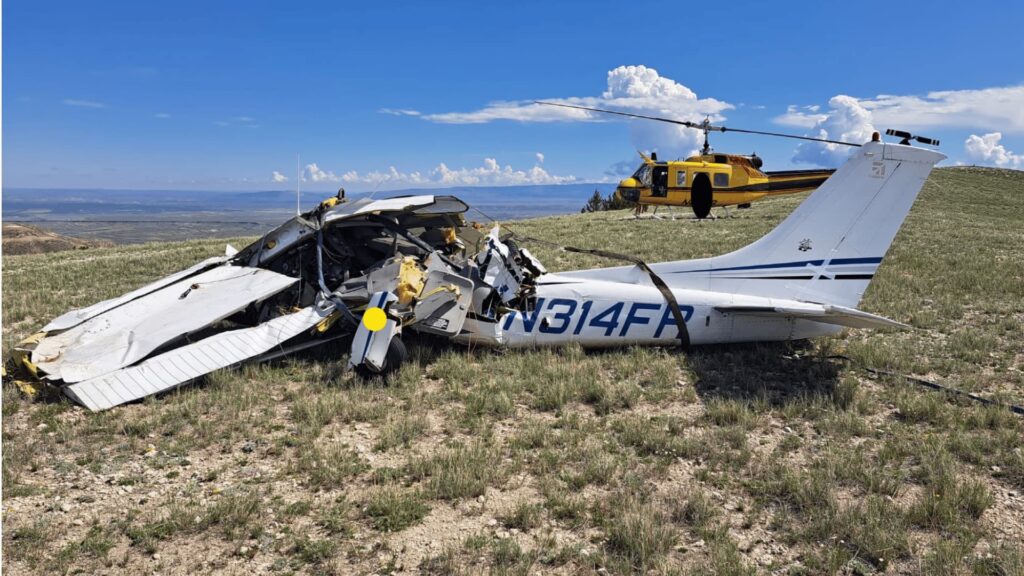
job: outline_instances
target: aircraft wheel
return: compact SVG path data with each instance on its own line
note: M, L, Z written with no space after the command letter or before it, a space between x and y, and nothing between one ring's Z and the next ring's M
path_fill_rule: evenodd
M694 177L691 189L691 206L695 216L699 219L704 219L710 214L713 201L713 189L709 177L704 173L699 173Z
M396 372L407 359L408 355L407 349L400 337L396 336L391 340L388 348L382 368L378 372L366 364L355 367L356 374L362 378L367 379L377 376L389 376Z

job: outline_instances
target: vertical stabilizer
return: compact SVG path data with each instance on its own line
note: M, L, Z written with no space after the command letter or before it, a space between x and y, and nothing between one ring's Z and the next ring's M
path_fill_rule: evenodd
M700 270L688 271L680 266L670 277L683 277L689 274L708 274L707 289L852 306L857 305L934 165L946 157L938 152L909 146L871 142L861 148L777 227L759 240L735 252L701 261Z

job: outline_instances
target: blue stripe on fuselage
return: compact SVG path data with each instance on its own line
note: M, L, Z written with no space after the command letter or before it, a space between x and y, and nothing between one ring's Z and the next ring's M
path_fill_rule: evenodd
M703 272L707 273L740 270L774 269L791 267L820 266L826 262L824 259L814 260L743 266L724 268L674 271L669 273L673 274L692 273L698 273ZM881 263L882 257L871 257L869 258L839 258L828 261L829 266L836 265L867 264L876 264Z

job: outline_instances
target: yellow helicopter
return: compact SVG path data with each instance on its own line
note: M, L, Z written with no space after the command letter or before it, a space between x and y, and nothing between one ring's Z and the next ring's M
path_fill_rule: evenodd
M711 131L724 132L729 131L782 137L853 146L859 145L846 142L786 134L739 129L713 125L706 119L699 123L565 104L537 101L538 104L564 107L670 123L700 130L704 132L704 143L700 154L681 160L659 161L654 153L649 157L641 153L643 163L631 177L621 180L615 192L623 199L644 206L690 206L697 218L706 218L715 206L749 208L752 202L768 197L814 190L833 173L833 169L797 170L765 172L761 170L764 161L754 153L750 156L714 153L709 144L708 135Z

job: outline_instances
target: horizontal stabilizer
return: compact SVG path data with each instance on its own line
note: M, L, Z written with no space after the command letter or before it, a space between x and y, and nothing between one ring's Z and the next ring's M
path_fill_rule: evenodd
M910 326L887 318L855 309L836 305L820 304L797 302L792 302L785 305L775 306L716 306L715 309L721 312L744 315L786 317L803 319L855 328L893 328L910 329Z

